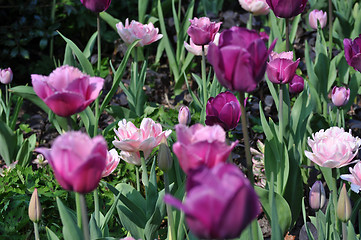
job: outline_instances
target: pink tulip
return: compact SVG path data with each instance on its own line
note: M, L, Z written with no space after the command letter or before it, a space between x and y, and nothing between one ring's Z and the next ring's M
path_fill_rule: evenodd
M239 3L243 9L249 12L252 12L254 16L261 15L267 15L269 12L269 7L265 0L239 0Z
M137 152L131 152L121 151L119 155L120 159L121 159L130 164L137 165L141 165L141 160L139 151Z
M127 18L125 22L125 27L122 22L119 22L116 26L118 33L122 39L125 43L130 44L134 42L136 40L141 39L137 44L136 46L141 46L142 47L146 45L148 45L162 38L163 36L162 34L158 34L159 30L159 29L154 27L153 23L150 22L149 24L143 24L134 20L133 19L129 25L129 19Z
M185 213L187 224L193 234L200 239L238 239L242 232L253 219L255 219L260 212L260 203L257 195L251 185L249 181L239 169L239 168L231 164L220 163L220 164L211 169L202 167L188 175L187 182L187 193L183 203L177 199L169 195L165 195L164 199L165 203L172 205L181 210Z
M270 61L280 58L286 59L293 60L293 51L283 52L279 53L272 51L269 56L269 59Z
M176 125L177 141L173 146L173 150L179 161L181 167L185 173L189 173L190 169L195 169L202 165L212 168L221 162L226 162L229 155L238 142L238 140L229 146L226 142L226 137L225 132L222 127L218 125L210 126L204 126L200 124L196 124L189 127L179 124Z
M347 63L351 66L356 70L360 72L361 72L361 34L356 38L354 40L346 38L343 40L345 56Z
M340 107L345 105L348 103L350 96L350 89L345 87L339 87L335 86L332 90L332 101L335 106Z
M142 121L139 130L132 122L128 122L124 119L118 123L119 129L114 129L116 136L113 145L119 149L129 153L123 153L124 154L131 159L130 162L136 162L139 151L143 151L146 160L150 154L155 147L158 146L163 138L167 138L170 134L172 130L162 131L162 127L159 123L155 123L152 119L148 118L144 118ZM133 155L137 152L137 156ZM122 159L122 153L121 154Z
M289 92L292 93L298 94L299 93L303 91L304 87L304 79L300 76L296 75L295 74L293 78L289 84Z
M115 149L111 149L109 152L108 150L106 162L106 166L102 174L102 177L106 177L110 175L117 167L119 163L120 159L120 158L116 150Z
M193 20L190 19L191 24L187 31L187 32L194 44L199 45L207 45L211 42L213 42L216 34L219 30L220 26L223 23L219 22L220 23L211 22L209 18L207 17L203 17L199 18L199 19L195 17Z
M320 24L321 29L325 27L327 23L327 12L324 12L321 10L314 9L316 10L311 11L309 15L309 23L311 27L311 28L316 29L318 28L317 20Z
M178 118L178 120L179 124L188 125L190 124L191 120L191 116L189 108L186 106L182 106L179 111Z
M69 132L57 137L54 142L51 149L43 148L37 148L35 151L42 153L48 161L54 171L55 177L60 185L66 190L73 191L84 194L92 191L97 188L103 172L106 166L107 152L107 144L105 140L102 136L98 136L92 139L86 134L79 132Z
M0 69L0 82L4 84L8 84L11 83L11 82L13 78L13 73L10 67L6 69Z
M73 67L65 65L57 68L48 76L33 74L31 75L33 87L35 92L55 114L63 117L67 117L82 111L94 101L98 96L103 86L104 79L97 77L91 77L82 73L81 71Z
M294 76L295 76L295 72L298 66L300 59L298 59L294 62L292 59L293 57L293 53L287 52L286 52L278 54L276 53L271 54L270 59L270 60L267 65L267 75L270 81L277 84L283 84L290 83Z
M317 211L322 208L325 204L326 200L326 195L325 190L323 186L321 181L316 181L312 186L312 187L309 194L309 204L312 209L316 211Z
M323 129L311 136L314 139L308 138L308 144L313 152L305 151L305 156L318 165L323 167L334 168L339 168L347 165L352 163L353 158L357 155L359 148L361 144L361 140L357 137L352 137L351 132L345 132L344 129L336 127L332 127L326 130Z
M201 45L197 45L193 43L192 39L190 39L190 44L189 44L186 42L184 42L184 45L188 52L189 52L197 56L201 56L202 54L202 47ZM221 34L217 33L214 39L213 43L217 45L218 45L219 37L220 35ZM209 45L204 45L205 56L206 54L207 56L208 50Z
M351 190L352 190L358 194L361 188L361 162L358 162L353 168L351 167L350 166L349 170L351 174L344 174L340 176L342 180L349 181L351 184Z
M80 0L85 7L94 12L101 12L107 10L111 2L111 0Z

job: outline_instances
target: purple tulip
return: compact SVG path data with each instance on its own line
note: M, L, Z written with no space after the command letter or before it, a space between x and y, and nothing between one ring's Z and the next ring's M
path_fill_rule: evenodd
M239 121L241 114L241 107L239 102L237 98L232 93L227 91L228 92L223 92L217 95L214 99L212 96L208 101L206 107L206 119L205 124L211 126L217 124L223 127L224 130L227 131L236 127Z
M273 57L267 65L267 75L270 81L277 84L285 84L290 83L293 78L294 78L296 69L297 69L300 59L297 59L295 62L287 57L282 57L281 53L278 57Z
M86 134L79 132L68 132L56 138L51 149L43 148L38 148L34 150L43 154L53 169L55 177L60 185L66 190L73 191L84 194L92 191L97 187L102 176L103 171L106 167L107 151L107 144L105 140L102 136L98 136L92 139Z
M252 220L255 219L260 212L260 203L256 194L249 181L239 169L236 165L222 163L212 169L204 168L200 168L194 171L188 176L187 183L187 195L183 204L177 199L169 195L164 196L164 201L168 204L172 205L184 212L186 216L186 222L193 234L202 239L227 239L238 238L241 233Z
M258 32L238 27L232 27L232 28L221 33L218 46L210 42L208 53L208 61L212 64L219 82L228 89L243 92L250 92L256 89L258 83L263 79L266 68L266 62L270 53L276 42L275 40L268 50L264 41Z
M343 42L344 44L345 57L347 61L347 63L351 66L356 70L360 72L361 72L361 35L353 40L345 38Z
M214 41L215 36L219 30L220 26L223 23L219 22L220 23L211 22L209 18L207 17L203 17L199 18L199 19L195 17L193 20L190 19L191 24L187 31L188 34L192 40L194 44L199 45L207 45L211 42Z
M308 1L309 0L266 0L269 6L277 17L286 18L290 18L296 16L304 11L305 8Z
M80 0L85 7L90 10L94 12L101 12L107 10L111 2L111 0Z
M299 93L303 91L304 87L304 80L301 76L297 75L294 75L294 76L290 83L289 84L289 92L292 93L298 94Z
M7 84L11 83L11 82L13 78L13 73L10 67L6 69L0 69L0 82L3 84Z
M332 101L335 106L340 107L345 105L348 103L350 96L350 89L345 87L339 87L335 86L332 90Z
M312 209L316 211L317 211L323 207L326 201L326 197L325 190L321 181L316 181L313 185L310 191L309 196L309 204Z
M33 87L35 92L55 114L63 117L67 117L82 111L94 101L98 97L99 93L103 86L104 79L97 77L91 77L82 73L81 71L73 67L65 65L57 68L48 76L33 74L31 75Z

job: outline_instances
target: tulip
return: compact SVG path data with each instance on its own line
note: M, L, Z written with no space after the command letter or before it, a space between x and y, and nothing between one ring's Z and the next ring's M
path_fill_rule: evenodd
M168 146L166 141L165 140L159 145L158 156L158 165L161 170L165 172L166 172L171 169L173 161L170 150Z
M139 152L133 152L121 151L119 155L120 159L121 159L130 164L137 165L141 165L141 161L140 154Z
M269 12L269 7L265 0L239 0L239 3L243 9L249 12L252 12L254 16L261 15L267 15Z
M349 170L351 174L344 174L340 176L341 178L342 179L350 182L351 184L351 190L357 193L359 193L359 192L361 188L361 162L358 162L352 169L350 166Z
M35 151L42 153L48 161L53 170L58 183L66 190L73 191L83 194L88 193L96 189L102 176L102 174L106 166L107 152L107 144L105 140L102 136L98 136L92 139L85 133L70 131L56 138L51 149L43 148L37 148Z
M305 8L308 1L309 0L266 0L268 5L273 11L276 16L282 18L290 18L296 16L304 11Z
M179 111L178 118L178 120L179 124L188 125L190 124L191 120L191 115L188 107L186 106L182 106Z
M196 17L192 20L190 19L191 24L187 31L187 32L194 44L199 45L207 45L211 42L213 42L216 34L219 30L220 26L223 23L219 22L220 23L211 22L209 18L205 17L197 18Z
M212 43L211 42L208 51L208 61L212 64L218 80L220 84L233 91L250 92L256 89L258 83L263 79L266 68L266 62L270 53L276 42L275 40L268 50L263 39L257 31L236 27L232 27L231 29L223 31L220 35L219 44L218 46Z
M350 219L352 212L352 208L350 199L347 193L345 184L343 184L337 204L337 211L336 209L337 216L342 222L346 222Z
M340 107L341 107L347 104L349 100L350 96L350 89L345 87L339 87L335 86L332 90L332 101L335 106Z
M361 72L361 35L358 36L360 37L358 37L353 40L345 38L343 41L344 45L345 58L346 58L348 64L358 71Z
M32 194L29 205L28 212L29 218L32 222L36 223L40 221L42 213L42 208L40 204L39 196L38 195L37 188L35 188Z
M267 65L267 75L270 81L277 84L283 84L290 83L293 78L294 78L296 70L300 60L298 58L295 62L291 59L293 58L293 54L288 53L290 52L286 52L284 53L279 53L281 54L273 53L270 58L270 62Z
M190 44L189 44L186 42L184 42L184 45L188 52L189 52L197 56L202 56L202 46L194 44L194 43L191 38L190 40ZM218 45L219 39L219 34L218 32L215 36L213 43L217 45ZM207 55L208 51L208 49L209 45L204 45L204 54Z
M0 82L4 84L8 84L11 83L11 82L13 78L13 73L11 69L12 68L8 68L6 69L0 69Z
M106 166L104 170L103 169L102 177L106 177L110 175L115 170L119 163L120 159L120 158L116 150L114 149L110 149L112 150L108 151L106 161Z
M277 59L277 58L281 58L286 59L293 60L293 51L283 52L279 53L272 51L269 56L269 60L271 61Z
M241 115L241 107L239 102L237 98L232 93L227 91L228 92L223 92L217 95L215 98L211 97L208 101L206 107L206 119L205 123L210 126L218 124L226 131L233 129L237 126Z
M148 45L162 38L163 36L162 34L158 34L159 30L159 29L154 27L153 23L150 22L149 24L143 24L134 20L133 19L129 25L129 19L127 18L125 22L125 27L122 22L117 23L116 26L118 33L122 39L125 43L130 44L134 42L136 40L140 39L140 41L135 45L139 47L139 46L144 47L142 46Z
M173 146L173 152L178 157L179 163L184 172L188 173L191 169L195 169L200 166L204 165L211 168L222 162L226 162L227 159L232 150L239 141L233 142L230 146L226 144L226 137L225 132L222 127L218 125L210 126L204 126L200 124L196 124L189 127L179 124L176 126L177 142Z
M323 129L316 133L312 135L312 139L308 137L308 144L311 148L313 152L305 151L305 156L318 165L323 167L334 168L338 168L354 163L352 160L358 153L358 149L361 144L361 140L357 137L352 137L351 132L346 132L341 128L336 127L332 127L326 130Z
M325 190L323 186L321 181L316 181L313 185L310 191L309 198L309 202L310 206L313 210L317 211L323 207L326 201L326 195Z
M241 233L252 220L256 218L260 211L260 203L256 194L249 181L239 169L236 165L222 163L212 169L202 168L198 169L188 176L187 183L187 194L184 202L182 203L177 199L169 195L164 196L164 201L168 204L172 205L181 210L185 213L187 224L193 234L200 239L229 239L238 238Z
M327 12L324 12L321 10L314 9L316 10L311 11L309 15L309 23L311 28L316 29L318 28L318 23L316 22L319 22L321 29L325 27L327 23Z
M294 75L294 76L290 83L289 84L289 89L290 93L294 93L297 94L303 91L304 87L304 81L302 77L298 75Z
M101 12L107 10L111 2L111 0L80 0L85 7L90 10L94 12Z
M82 73L81 71L73 67L65 65L57 68L48 76L33 74L31 75L33 87L35 92L55 114L63 117L67 117L82 111L92 103L98 96L103 86L104 79L97 77L91 77Z
M158 146L161 142L163 138L167 138L171 134L171 130L162 131L162 127L159 123L155 123L152 119L148 118L144 118L142 121L139 130L132 122L128 122L124 119L118 123L119 129L114 129L116 136L113 145L122 151L120 155L127 156L124 158L129 158L129 163L134 162L138 163L137 159L140 159L139 151L143 151L146 160L154 148Z

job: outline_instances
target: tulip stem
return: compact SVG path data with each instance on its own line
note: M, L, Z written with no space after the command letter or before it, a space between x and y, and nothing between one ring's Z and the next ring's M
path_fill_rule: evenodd
M290 51L290 41L289 37L290 33L289 24L289 19L287 18L285 19L286 23L286 30L285 28L286 32L286 51Z
M336 112L337 120L337 126L340 127L341 127L341 126L340 111L338 107L337 110L337 114Z
M204 123L205 119L205 111L207 103L208 98L207 97L207 90L206 73L206 67L205 52L205 48L203 44L202 47L202 65L201 69L202 73L202 79L203 101L203 107L201 117L201 122Z
M147 169L146 162L145 163L145 158L143 157L141 157L141 161L142 175L142 179L143 183L146 188L146 190L149 184Z
M94 203L95 219L98 226L100 225L100 219L99 204L99 198L98 189L96 188L93 193L94 199Z
M249 18L247 22L247 29L251 30L252 28L252 24L253 14L251 13L249 13Z
M98 74L100 77L101 61L101 41L100 24L100 16L98 12L97 15L97 43L98 57L97 66Z
M247 124L246 112L244 104L245 101L244 92L240 92L240 98L241 114L242 132L243 132L245 149L246 158L247 166L247 176L253 186L254 183L253 175L252 160L250 150L250 145L248 133Z
M168 204L166 204L166 208L168 217L168 234L170 234L169 240L175 240L177 239L175 233L173 217L172 210L171 206ZM165 194L169 194L170 193L169 188L169 178L168 173L164 172L164 176L165 190Z
M88 221L87 211L85 198L83 194L80 194L78 193L80 201L81 210L82 220L83 231L84 239L86 240L90 240L90 235Z
M342 238L343 240L347 240L347 227L346 222L342 222Z
M34 222L33 221L34 228L35 240L39 240L40 239L39 234L38 223Z
M81 213L82 215L81 209L80 198L78 193L75 194L76 198L76 204L77 220L77 224L79 228L82 228L82 217Z
M329 57L332 58L333 39L332 30L333 32L333 24L332 20L333 16L332 4L332 0L330 0L328 1L329 7L329 21L328 19L329 23Z
M136 170L136 185L138 193L140 190L140 185L139 174L139 170L138 166L135 166Z
M51 24L54 24L55 22L55 18L56 4L56 0L53 0L52 4L51 13ZM49 53L50 59L53 59L54 42L54 36L52 36L50 42L50 51Z
M281 147L280 150L280 157L279 162L282 163L284 162L284 146L283 135L284 130L283 113L283 87L280 83L279 88L279 107L278 111L279 117L279 142ZM278 188L278 193L280 193L283 191L282 186L283 186L283 182L277 184Z

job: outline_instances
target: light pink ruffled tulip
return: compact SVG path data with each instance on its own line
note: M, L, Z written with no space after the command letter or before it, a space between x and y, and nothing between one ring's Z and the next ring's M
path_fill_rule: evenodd
M119 155L120 158L126 162L130 164L137 165L141 165L141 160L139 151L137 152L131 152L121 151Z
M345 87L339 87L335 86L332 90L332 102L335 106L340 107L341 107L347 104L349 100L350 96L350 89Z
M127 18L125 22L125 27L122 22L119 22L116 26L118 33L122 39L125 43L130 44L134 42L136 40L140 39L142 40L138 42L136 46L143 46L148 45L162 38L163 36L162 34L158 34L159 30L159 29L154 27L153 23L150 22L149 24L143 24L134 20L133 19L129 25L129 19Z
M112 149L108 151L107 156L106 163L106 167L103 172L102 175L102 177L106 177L110 175L115 170L118 165L120 161L120 158L116 149Z
M311 135L313 139L308 138L308 144L312 150L312 152L308 151L305 151L305 156L318 165L323 167L334 168L339 168L355 162L353 159L357 154L359 148L361 144L361 140L357 137L352 137L351 132L345 132L343 128L332 127L326 130L323 129L316 133Z
M324 28L326 26L327 22L327 12L322 12L324 11L320 10L314 9L316 10L311 11L309 15L309 23L312 29L317 29L317 20L319 21L321 29L322 28Z
M0 82L4 84L8 84L12 81L13 77L13 73L10 67L6 69L0 69Z
M180 124L176 125L177 141L173 146L173 150L178 158L181 167L186 174L192 169L195 169L202 165L212 168L221 162L226 162L229 155L238 142L239 141L234 142L229 146L226 142L226 137L225 132L222 127L218 125L208 126L204 126L200 124L196 124L189 127Z
M82 73L79 69L66 65L57 68L48 76L33 74L31 75L33 87L35 92L55 114L63 117L67 117L82 111L94 101L98 96L104 84L104 79L97 77L91 77L88 75Z
M249 12L252 12L255 16L260 15L266 15L268 14L270 10L268 5L266 2L266 0L239 0L239 3L243 9Z
M207 45L211 42L213 42L216 34L219 30L220 26L222 23L211 22L209 18L207 17L203 17L199 18L199 20L196 16L194 19L190 19L191 24L187 31L188 34L192 40L194 44L199 45Z
M124 119L118 123L119 129L114 129L116 136L113 145L119 149L129 153L121 153L121 158L125 160L123 156L127 156L130 163L134 162L138 162L136 157L139 155L139 151L143 151L146 160L150 154L155 147L158 146L163 138L167 138L170 134L172 130L162 131L162 127L159 123L155 123L152 119L148 118L144 118L142 121L139 130L132 122L128 122ZM137 153L137 156L133 154Z
M188 125L190 124L191 120L191 116L189 108L186 106L182 106L179 111L178 118L178 120L179 124Z
M358 162L353 168L351 167L350 166L349 170L351 174L344 174L340 176L342 180L349 181L351 184L351 190L352 190L358 194L361 189L361 162Z
M43 148L37 148L35 151L42 153L48 161L54 172L55 177L59 183L64 189L84 194L92 191L97 188L103 172L106 166L107 152L107 144L105 140L102 136L98 136L91 139L87 134L79 132L68 132L56 138L51 149Z

